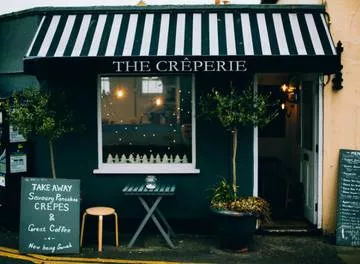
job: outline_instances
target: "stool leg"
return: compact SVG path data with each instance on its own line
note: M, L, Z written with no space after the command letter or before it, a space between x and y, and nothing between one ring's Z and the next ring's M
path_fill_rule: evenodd
M118 236L118 217L116 212L114 212L115 220L115 233L116 243L116 247L120 246L119 245Z
M88 213L84 212L82 219L81 233L80 240L80 246L82 246L83 242L83 235L85 222L85 218L87 214Z
M101 215L99 216L98 229L98 251L101 252L102 252L102 235L103 229L102 231L103 227L103 216Z

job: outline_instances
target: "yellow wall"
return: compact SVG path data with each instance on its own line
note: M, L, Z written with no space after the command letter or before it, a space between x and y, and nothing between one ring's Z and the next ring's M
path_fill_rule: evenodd
M331 81L324 90L324 146L323 201L323 228L325 232L334 232L336 224L337 185L338 171L339 149L343 148L356 149L360 149L360 86L359 82L360 66L360 0L332 0L327 2L327 11L330 15L331 19L331 31L335 44L340 40L344 46L344 50L342 58L344 83L343 84L344 88L339 91L333 91L331 87Z

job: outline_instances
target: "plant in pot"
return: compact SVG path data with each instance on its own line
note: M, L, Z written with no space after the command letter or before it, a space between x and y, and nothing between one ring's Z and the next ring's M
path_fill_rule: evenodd
M210 208L217 216L218 230L220 247L222 248L247 251L248 245L256 229L256 219L262 219L269 222L270 218L270 207L267 201L259 197L243 197L239 196L237 181L237 173L238 131L245 127L263 127L274 119L278 114L277 102L272 101L269 94L259 94L255 93L251 86L242 90L234 88L230 84L231 88L224 91L217 89L213 89L201 99L201 113L206 117L217 120L227 131L231 132L232 138L232 172L231 183L223 177L214 188L210 204Z

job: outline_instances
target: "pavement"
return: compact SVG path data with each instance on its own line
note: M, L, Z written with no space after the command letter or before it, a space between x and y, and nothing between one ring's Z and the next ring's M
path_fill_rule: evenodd
M216 236L205 234L178 234L173 240L176 249L170 249L163 238L155 233L141 234L133 248L128 248L127 244L132 236L120 234L120 247L116 248L114 244L114 234L104 233L102 254L97 252L96 238L89 238L84 242L84 246L78 254L57 255L23 254L18 251L18 233L0 227L0 264L18 264L33 263L38 264L101 263L130 263L137 264L142 263L146 264L205 263L235 263L250 264L254 263L261 264L308 264L360 264L360 247L342 247L334 245L328 238L322 235L257 234L249 247L248 252L242 253L234 251L221 250L217 245Z

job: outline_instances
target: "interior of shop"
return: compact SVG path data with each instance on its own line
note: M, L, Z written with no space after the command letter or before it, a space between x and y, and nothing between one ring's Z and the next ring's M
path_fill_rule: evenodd
M258 92L271 92L273 99L278 101L279 113L276 119L264 128L259 130L258 139L258 192L260 196L268 200L271 205L273 222L264 227L270 229L301 229L306 230L311 228L310 222L306 219L304 212L304 184L301 179L301 144L300 140L301 136L301 109L299 79L285 74L263 74L258 76Z

